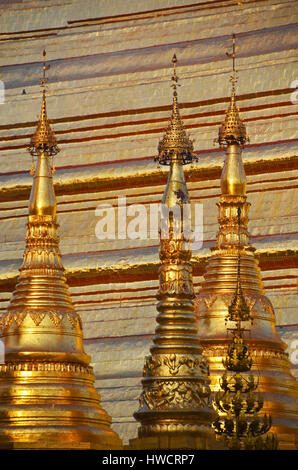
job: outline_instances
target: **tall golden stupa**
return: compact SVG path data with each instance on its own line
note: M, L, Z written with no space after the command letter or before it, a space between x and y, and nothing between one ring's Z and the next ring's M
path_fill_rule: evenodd
M216 445L211 423L216 416L212 405L208 374L209 367L198 339L195 316L191 256L191 235L186 223L185 212L189 203L188 192L184 177L183 165L191 163L194 157L192 142L185 132L180 116L177 97L176 55L173 59L174 69L172 78L173 82L173 104L171 120L168 128L158 147L159 153L157 159L159 163L170 167L167 184L162 200L162 207L169 209L169 216L165 224L166 217L162 218L159 253L160 257L158 301L157 325L149 355L145 360L139 409L134 415L140 425L137 438L130 441L131 449L208 449Z
M47 118L46 104L45 51L42 84L43 89L42 108L39 122L28 149L33 159L32 173L34 177L29 204L29 214L27 228L26 247L16 287L7 310L0 318L0 337L5 345L5 363L0 364L0 448L63 449L120 449L122 444L118 436L110 427L111 419L100 405L100 398L95 388L93 371L89 364L91 359L84 351L82 341L82 326L80 317L73 308L60 256L58 226L56 216L56 203L52 176L53 170L50 159L59 152L55 136ZM35 170L34 159L38 159Z
M257 261L248 231L248 211L250 205L247 201L246 190L246 179L241 156L241 149L248 139L245 127L239 116L239 111L236 104L235 36L233 36L233 51L231 55L233 62L231 102L224 121L219 129L218 144L226 149L226 157L221 176L221 194L219 204L219 229L216 246L212 248L212 252L208 262L201 289L196 301L199 338L210 364L211 389L217 391L223 370L222 359L226 356L227 346L230 341L225 320L229 306L232 301L237 280L238 249L241 263L240 276L244 299L250 311L253 322L247 342L251 350L254 364L253 368L259 375L260 384L259 389L264 395L264 411L271 414L273 423L272 431L277 434L280 449L294 449L297 444L297 429L298 419L297 398L298 386L290 371L290 366L285 345L280 339L276 331L274 310L270 300L266 297ZM237 221L238 210L241 214L239 233Z

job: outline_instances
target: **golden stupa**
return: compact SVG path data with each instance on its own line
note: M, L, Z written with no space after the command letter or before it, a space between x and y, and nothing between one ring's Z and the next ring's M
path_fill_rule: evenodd
M180 116L177 97L176 55L173 59L174 69L172 78L174 91L172 115L169 127L159 144L157 161L163 165L169 165L170 169L166 188L162 200L162 206L169 209L168 223L162 226L160 234L160 263L159 274L160 286L157 294L158 304L157 325L149 356L145 360L142 384L143 389L140 398L140 409L133 415L140 424L137 438L130 441L130 449L207 449L217 445L211 426L216 415L212 405L208 374L208 363L202 353L202 347L199 342L196 325L191 257L191 234L182 223L177 223L179 217L174 215L177 208L183 222L189 199L182 166L193 161L193 144L185 132Z
M253 356L253 368L259 375L260 382L259 389L264 397L264 411L272 415L272 430L277 436L280 449L294 449L297 444L297 427L298 423L297 394L298 390L297 383L290 372L290 364L286 351L286 347L277 334L273 307L265 293L257 260L248 234L248 211L250 205L247 201L246 190L246 178L241 156L241 148L248 140L245 127L239 116L239 111L236 104L235 36L233 36L233 65L231 102L224 121L220 127L218 141L221 147L226 147L226 157L221 176L221 194L219 204L219 229L216 246L212 248L212 252L208 262L201 290L196 300L199 338L210 365L211 389L217 391L220 377L223 373L222 359L226 356L227 346L230 341L225 320L228 309L232 301L237 280L238 248L241 262L240 274L243 296L248 307L253 321L247 341ZM238 234L237 216L240 208L240 229ZM235 301L241 302L240 292Z
M276 450L278 446L277 438L273 433L269 433L272 423L271 415L263 414L262 410L264 403L263 396L258 392L259 378L251 372L253 362L250 349L246 343L246 338L250 331L247 327L243 329L242 322L252 321L251 313L244 297L241 285L240 267L241 261L240 253L238 253L237 272L237 279L235 291L232 301L228 308L227 322L234 325L226 331L233 337L227 349L227 355L222 362L225 370L220 380L220 390L215 393L214 406L218 412L218 416L212 425L217 435L225 444L229 450ZM238 229L240 229L241 221L241 209L238 207Z
M48 121L46 109L45 74L47 67L44 60L42 85L43 89L42 109L39 122L28 149L33 159L37 158L37 167L31 169L34 178L30 196L26 243L26 247L16 287L7 310L0 318L0 339L5 343L5 363L0 364L0 448L9 449L119 449L122 445L118 436L110 427L111 419L100 405L100 398L94 386L95 378L90 364L90 358L84 351L82 340L82 326L80 317L73 308L61 260L56 212L56 202L52 176L53 170L50 160L58 151L57 143Z

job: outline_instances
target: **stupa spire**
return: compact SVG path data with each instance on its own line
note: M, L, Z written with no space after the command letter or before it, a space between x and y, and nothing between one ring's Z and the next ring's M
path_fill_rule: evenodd
M180 222L186 220L183 215L188 208L189 199L182 166L193 161L193 146L185 131L180 116L177 95L176 55L173 59L173 105L171 121L164 136L159 143L157 160L164 165L170 165L168 180L162 200L162 206L168 215L160 233L160 250L159 289L157 295L157 324L150 354L145 360L139 410L133 415L140 423L138 438L130 441L131 448L140 449L176 448L208 448L213 445L213 434L211 428L211 422L215 415L212 407L208 375L208 363L202 354L202 349L198 340L194 309L194 296L191 259L191 233Z
M41 82L42 92L42 100L41 111L39 119L36 130L31 138L30 145L29 143L28 150L31 155L37 156L43 151L49 156L54 156L60 151L57 145L55 134L51 128L50 123L47 116L46 95L46 86L47 82L46 71L50 69L50 65L46 65L46 52L44 49L43 54L43 74Z
M37 127L29 146L29 153L37 158L30 198L25 252L17 283L7 310L0 318L0 337L5 345L5 363L0 365L0 448L29 448L36 449L53 448L78 449L82 448L101 449L121 448L121 441L110 427L111 419L100 405L100 398L94 386L94 375L90 364L90 357L84 351L81 319L73 307L61 259L59 244L59 228L56 218L56 203L50 158L58 152L57 143L48 121L46 111L45 72L47 68L44 59L43 70L42 112Z
M158 156L154 159L162 165L169 165L178 158L182 165L190 163L194 160L196 160L193 150L193 143L185 131L180 114L178 99L177 87L180 86L178 77L176 71L177 58L174 53L172 60L173 66L172 82L173 92L172 112L169 125L163 137L160 141L158 147Z
M50 69L50 65L46 65L46 52L44 49L43 54L43 77L41 81L42 91L42 103L40 117L35 131L27 148L32 157L31 175L34 177L29 204L29 215L50 215L55 218L56 214L56 200L54 192L53 182L54 164L53 159L56 154L60 151L58 147L54 132L51 128L47 115L46 104L46 71ZM37 156L37 162L35 160Z
M245 126L242 121L239 114L239 109L236 102L236 94L237 72L235 67L236 65L236 37L233 33L232 40L232 53L226 53L227 56L232 59L232 72L230 80L231 82L231 91L230 106L226 112L225 119L220 126L218 136L217 142L224 148L230 144L236 143L241 146L248 142L249 138L247 135Z
M232 93L230 105L224 120L219 129L219 136L217 140L220 146L226 149L226 157L221 176L221 193L218 205L219 211L219 228L216 244L211 250L201 289L196 301L199 337L210 363L211 388L216 391L222 372L222 359L226 356L228 342L226 320L228 308L246 303L253 321L248 342L254 361L253 367L260 370L260 389L264 395L266 412L272 410L273 432L277 434L280 448L295 448L295 428L297 424L297 384L290 372L290 364L285 351L285 346L278 336L276 329L274 309L265 292L254 248L251 243L248 228L248 213L250 205L247 201L246 188L246 178L242 160L242 147L247 141L247 134L236 107L235 76L235 36L233 36L233 53L228 55L233 58L232 85Z

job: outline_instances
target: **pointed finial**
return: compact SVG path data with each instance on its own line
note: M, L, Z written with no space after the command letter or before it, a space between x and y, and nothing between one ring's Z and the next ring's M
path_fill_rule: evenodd
M46 65L46 51L44 48L43 53L43 76L41 81L41 85L43 90L43 97L45 100L46 87L47 79L46 75L46 71L50 69L50 65Z
M236 37L234 33L232 36L232 53L230 53L226 52L226 55L230 58L232 58L232 74L230 80L232 84L231 95L231 100L233 103L234 104L235 103L236 85L237 81L235 65L235 60L236 56L235 51L235 45Z
M160 165L170 165L173 161L178 161L183 165L190 163L198 158L193 154L193 143L185 131L180 115L177 93L178 79L176 71L177 58L175 53L172 58L173 68L173 74L171 78L173 90L173 102L171 120L168 128L163 138L160 140L158 148L158 155L155 159Z
M43 76L41 81L42 91L42 103L41 112L37 126L37 128L31 139L30 145L26 148L32 156L37 156L44 152L47 156L52 156L56 155L59 151L54 133L51 128L49 121L47 117L46 104L46 84L47 80L46 75L46 71L49 70L50 66L46 64L46 52L44 49L43 54Z
M44 48L43 53L43 75L42 84L43 88L45 88L46 74L45 72L50 68L50 66L46 66L46 51Z
M232 40L232 53L226 53L227 57L232 58L232 73L230 81L232 85L230 105L225 117L224 121L221 125L219 129L219 133L217 141L221 147L225 147L231 144L237 144L242 146L249 141L249 139L246 133L246 129L239 115L239 109L236 104L236 86L237 80L235 64L236 56L235 45L236 47L236 37L233 33Z
M172 58L173 68L173 73L172 78L171 78L173 82L172 86L174 90L173 95L177 97L177 86L181 86L179 85L178 84L178 79L176 71L176 68L177 58L175 53Z

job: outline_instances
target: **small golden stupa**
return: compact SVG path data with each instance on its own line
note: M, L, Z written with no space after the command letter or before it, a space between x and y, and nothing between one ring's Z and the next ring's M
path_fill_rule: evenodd
M216 433L223 441L229 450L277 450L278 442L275 435L269 432L272 425L271 415L261 414L264 403L263 397L258 390L259 378L251 372L253 362L250 351L245 339L245 335L249 334L249 329L243 328L242 322L252 321L249 308L246 303L241 286L240 268L241 258L238 253L237 282L234 297L228 309L226 320L234 326L226 330L233 336L227 350L227 356L222 361L225 371L220 380L220 390L215 393L214 405L219 414L212 425ZM241 209L238 207L238 226L240 230Z
M212 405L208 374L208 363L202 353L202 348L198 339L194 306L194 294L192 276L191 251L191 234L182 223L178 228L174 209L178 209L182 222L189 200L188 193L184 177L183 165L189 163L194 159L192 142L186 134L180 116L177 95L176 55L173 59L173 106L170 124L158 147L159 153L157 159L159 163L170 167L167 185L162 200L162 205L169 209L168 223L163 226L160 233L160 267L159 272L160 286L157 294L158 304L157 325L149 356L145 360L139 410L133 415L140 424L137 438L130 441L130 449L208 449L216 445L215 436L211 428L211 424L216 415Z
M82 340L82 326L80 317L76 312L72 304L60 255L58 227L56 216L56 202L53 184L53 168L50 161L58 151L56 139L47 119L46 102L45 71L49 68L46 64L44 51L43 77L42 84L43 91L41 117L28 149L34 161L31 171L34 175L29 204L29 214L27 228L26 247L17 283L7 310L0 318L0 339L5 343L5 363L0 364L0 449L121 449L122 445L118 436L110 427L111 419L100 405L100 398L94 386L95 378L90 364L90 358L84 351ZM34 158L38 161L35 169Z
M264 397L264 411L271 414L273 423L272 430L277 436L280 449L294 449L297 444L298 411L297 406L298 387L296 381L290 372L290 364L286 351L286 346L280 339L276 330L274 311L270 300L266 297L257 260L255 256L255 250L251 244L247 227L249 205L246 194L246 179L241 156L242 147L248 140L245 127L240 118L236 102L235 86L236 82L235 57L235 36L233 36L233 53L229 55L233 59L232 86L231 102L224 121L220 127L217 141L221 147L226 148L226 157L221 176L221 194L219 204L219 229L216 246L212 250L204 276L202 287L196 301L199 338L210 365L211 387L213 391L218 389L219 380L223 373L222 359L226 356L229 341L225 320L229 306L232 302L237 281L238 249L240 254L241 264L240 278L244 298L253 320L249 336L247 340L253 359L253 369L258 372L260 380L259 389ZM240 221L240 229L238 233L238 211L239 207L241 212Z

